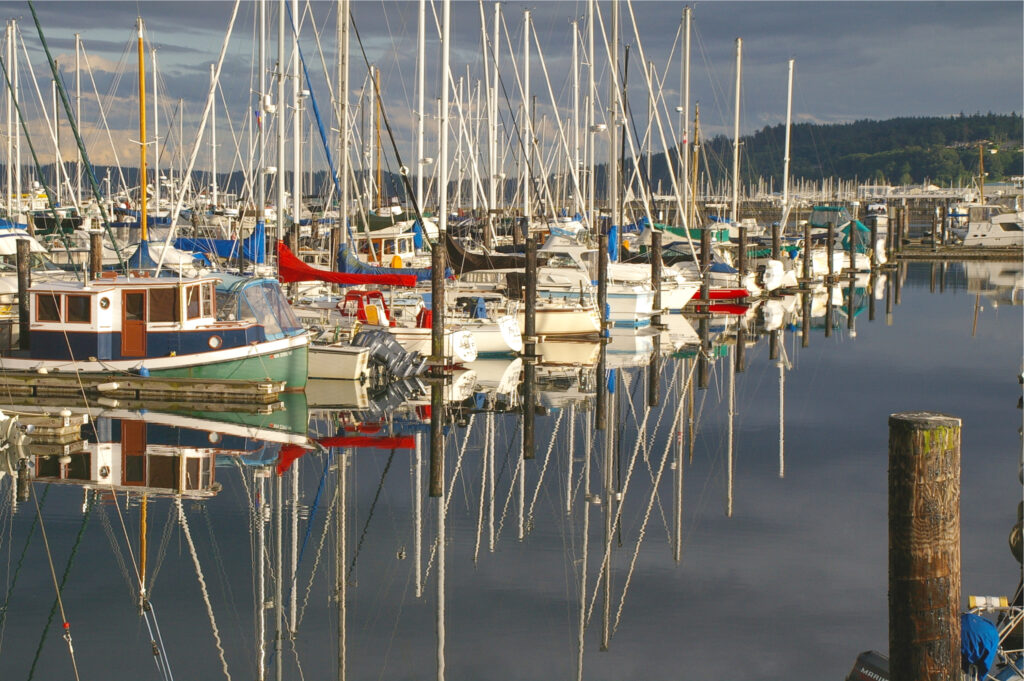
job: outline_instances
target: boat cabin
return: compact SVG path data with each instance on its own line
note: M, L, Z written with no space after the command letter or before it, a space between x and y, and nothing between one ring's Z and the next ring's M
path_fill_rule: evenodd
M217 279L213 277L180 279L167 277L110 276L90 281L86 285L76 282L43 282L30 288L30 356L34 359L79 359L113 360L193 354L265 340L265 334L255 319L236 321L220 321L217 317Z
M357 238L361 258L366 262L384 266L396 267L411 267L416 256L415 233L408 230L403 226L395 226L371 232L363 238Z

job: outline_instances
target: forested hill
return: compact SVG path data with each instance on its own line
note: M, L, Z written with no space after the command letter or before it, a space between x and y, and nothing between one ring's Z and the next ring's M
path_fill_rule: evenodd
M946 117L905 117L881 121L865 120L842 124L794 124L791 131L791 177L813 180L830 177L893 184L908 184L929 181L942 185L968 184L978 173L980 144L985 148L985 169L988 181L997 181L1023 174L1024 119L1017 113L1006 115L989 113ZM742 139L741 160L743 183L749 183L759 177L773 178L778 187L782 177L785 126L781 124L765 128ZM720 135L704 145L712 175L716 180L731 173L732 144L729 138Z

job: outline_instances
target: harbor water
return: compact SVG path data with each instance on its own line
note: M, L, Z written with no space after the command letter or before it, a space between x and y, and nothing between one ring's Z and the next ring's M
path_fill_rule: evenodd
M212 474L183 467L186 482L215 480L207 496L163 494L45 481L54 458L36 457L35 481L20 490L11 475L0 480L0 678L357 679L843 679L860 651L888 649L887 417L900 411L933 410L962 418L961 516L963 595L1011 595L1021 572L1007 544L1020 498L1022 310L995 288L979 285L971 264L911 263L889 271L885 284L858 292L853 311L839 289L828 330L816 302L806 334L799 297L750 314L750 319L691 319L693 330L708 329L706 345L659 343L653 371L649 336L619 329L607 351L605 376L581 366L537 367L534 456L523 458L523 414L518 393L481 388L491 368L482 366L445 411L442 497L430 497L429 394L355 397L327 392L323 407L301 398L257 426L234 419L233 430L200 427L215 416L190 413L187 425L140 410L113 410L98 419L96 439L117 442L114 459L128 466L127 434L143 421L142 448L216 456ZM776 360L763 321L778 314ZM604 431L595 427L600 392L609 412ZM140 609L139 572L145 552L145 605ZM245 432L276 433L275 439L256 443ZM321 440L316 448L293 444L305 436ZM139 536L144 507L147 527L144 550ZM28 410L11 400L5 413Z

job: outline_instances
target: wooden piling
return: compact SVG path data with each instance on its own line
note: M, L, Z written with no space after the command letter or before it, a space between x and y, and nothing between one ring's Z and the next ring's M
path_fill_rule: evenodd
M802 292L802 329L801 346L804 348L809 347L810 341L811 311L810 291Z
M847 246L849 267L850 271L856 271L857 267L856 252L856 245L860 238L860 233L855 223L851 221L848 226Z
M810 280L811 276L811 228L809 220L804 222L803 253L803 278L805 282Z
M16 259L18 294L19 328L19 347L23 350L28 350L30 346L30 332L29 328L30 320L29 289L31 285L30 254L30 239L18 239L16 243Z
M702 317L699 321L699 337L701 341L701 350L698 356L697 377L697 386L700 390L704 390L708 388L710 382L709 357L711 347L709 337L709 321L707 317Z
M772 242L771 249L771 258L774 260L780 260L781 248L781 244L780 225L777 223L772 223L771 228L771 238Z
M869 321L874 321L876 316L876 306L875 293L878 282L878 270L873 268L870 273L868 297L869 311Z
M932 250L933 252L937 252L940 227L939 217L936 211L932 216L931 240Z
M827 224L827 240L826 244L827 264L827 272L825 278L825 282L832 281L834 270L835 223L830 220Z
M660 393L660 367L661 345L661 332L654 334L652 340L653 350L648 368L647 397L647 403L649 407L656 407L659 405Z
M849 276L847 314L847 328L852 332L855 328L855 290L856 278L855 271L851 269Z
M89 267L90 277L94 279L99 277L102 269L102 242L103 236L102 232L96 231L90 232L90 265Z
M738 251L738 260L739 280L738 285L742 287L744 278L747 273L747 227L740 225L738 227L739 236Z
M773 330L769 335L769 359L774 361L778 359L779 355L779 330Z
M910 412L890 415L889 422L889 597L890 679L894 681L960 681L960 522L959 518L961 422L959 418L931 412Z
M711 230L706 226L701 229L700 243L701 247L700 255L701 289L701 300L705 301L709 299L710 282L710 275L709 271L711 254Z
M603 339L607 334L608 313L607 298L608 270L608 235L603 233L599 236L598 243L598 302L598 312L601 323L601 327L600 332Z
M656 325L661 325L662 297L661 289L662 281L662 235L660 231L652 228L651 235L651 261L652 283L654 291L654 301L653 306L654 314L651 322Z
M526 238L526 260L525 275L526 281L524 362L523 421L522 454L524 459L535 459L535 413L534 409L536 342L536 325L535 321L537 289L537 257L536 240L533 236Z
M870 269L873 270L877 269L879 262L877 245L878 241L878 231L877 218L873 218L871 221L870 232L870 248L869 252L871 253L870 264Z
M444 388L443 381L439 379L434 379L431 384L430 446L429 477L429 497L439 498L443 496L444 446L443 415L444 407L443 392Z
M745 369L746 330L745 323L741 320L738 325L736 336L735 369L737 373L743 373Z

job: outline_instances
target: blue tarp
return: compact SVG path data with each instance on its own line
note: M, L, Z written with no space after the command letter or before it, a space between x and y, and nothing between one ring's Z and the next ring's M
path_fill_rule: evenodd
M978 670L980 677L984 677L993 664L999 644L999 633L994 624L981 616L971 613L962 613L961 618L961 661L962 671L967 672L972 665Z
M215 253L218 257L228 259L236 259L238 254L238 241L234 239L190 238L182 237L175 240L174 247L180 250L208 253ZM242 254L245 259L258 264L265 263L266 249L265 226L263 221L258 221L252 235L242 240Z
M372 266L361 261L346 244L342 244L339 249L337 257L338 271L346 273L371 274L414 274L419 281L427 281L432 277L430 268L415 269L411 268L396 268Z

